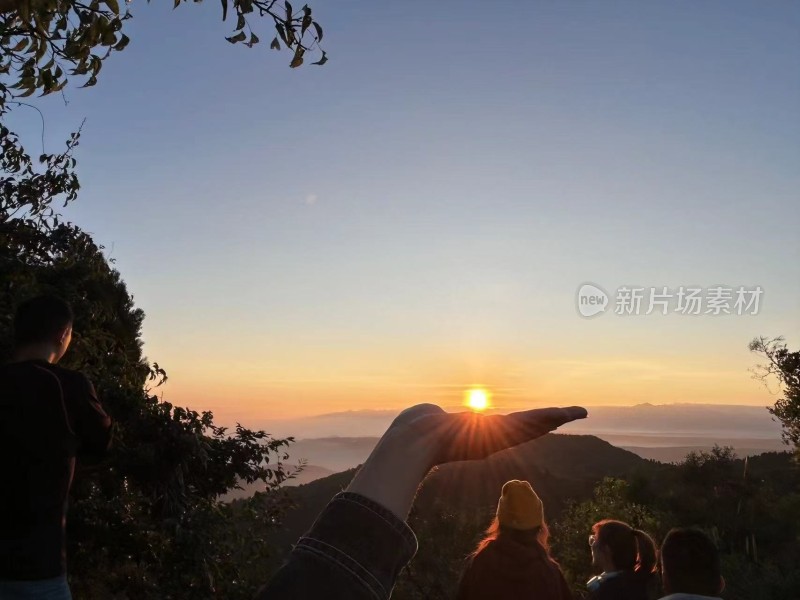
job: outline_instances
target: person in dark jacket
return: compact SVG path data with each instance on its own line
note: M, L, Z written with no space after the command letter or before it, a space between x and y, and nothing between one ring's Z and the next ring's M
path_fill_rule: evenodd
M73 318L71 308L59 298L40 296L19 305L14 322L15 347L12 361L0 367L0 478L3 482L0 497L0 599L19 600L33 598L45 600L67 600L71 597L66 577L65 530L67 499L75 469L76 453L100 455L108 449L111 437L111 420L102 408L91 382L81 373L56 366L71 343Z
M676 528L669 532L663 542L660 555L663 586L666 595L660 600L721 600L720 596L725 588L725 581L722 575L719 552L713 540L701 530L694 528Z
M483 600L494 598L509 600L571 600L572 596L559 566L550 556L548 544L549 533L544 518L542 503L528 481L513 480L504 484L496 515L486 534L471 557L461 580L457 594L457 600Z
M591 579L586 585L590 593L589 600L653 600L658 597L657 554L654 540L645 532L631 527L624 522L612 520L604 520L594 524L589 541L592 555L593 567L601 571L601 574Z

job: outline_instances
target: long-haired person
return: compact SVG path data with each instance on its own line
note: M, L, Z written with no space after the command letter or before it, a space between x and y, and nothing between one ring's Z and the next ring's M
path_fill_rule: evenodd
M658 597L657 554L655 542L646 532L633 528L624 522L612 520L603 520L593 526L589 542L591 548L593 567L600 570L601 574L591 579L587 585L591 600L652 600Z
M470 558L458 589L457 600L482 600L493 598L508 600L571 600L572 596L559 566L550 556L548 542L549 532L544 519L543 504L527 481L512 480L504 484L495 517L486 534Z

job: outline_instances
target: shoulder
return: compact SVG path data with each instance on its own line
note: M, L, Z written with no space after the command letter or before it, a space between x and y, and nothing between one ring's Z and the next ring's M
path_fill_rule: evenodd
M628 588L627 582L623 576L617 576L602 580L597 588L590 597L592 600L619 599L619 594Z
M56 365L49 365L48 369L57 376L64 388L65 393L91 394L95 395L94 387L88 377L79 371L66 368Z
M486 569L492 569L498 561L500 551L497 540L491 540L477 553L467 559L467 570L478 571Z
M598 596L591 596L598 599L613 598L617 599L622 598L644 598L650 579L646 577L640 577L632 573L627 572L602 582L598 590Z

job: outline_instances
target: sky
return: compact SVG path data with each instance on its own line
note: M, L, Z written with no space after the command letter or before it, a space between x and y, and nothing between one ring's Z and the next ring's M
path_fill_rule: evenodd
M146 317L143 334L146 355L167 369L170 380L161 393L171 402L214 411L220 421L294 417L347 410L392 409L425 401L455 407L468 386L486 387L498 409L577 404L585 406L683 402L766 405L776 398L747 371L759 361L746 347L753 336L784 336L794 348L800 343L800 4L791 2L421 2L313 1L311 5L325 32L326 65L289 69L290 55L269 50L270 22L252 20L263 43L251 50L225 42L233 23L222 23L219 3L181 5L133 0L129 48L107 60L96 87L41 100L46 150L52 151L86 118L78 154L81 198L63 212L105 246ZM614 314L615 291L622 287L762 287L758 315ZM611 294L609 310L589 320L578 314L576 290L589 281ZM37 112L17 109L12 119L35 154L42 128Z

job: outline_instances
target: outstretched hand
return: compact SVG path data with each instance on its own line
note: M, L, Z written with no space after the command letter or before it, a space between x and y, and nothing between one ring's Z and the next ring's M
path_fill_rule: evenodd
M420 404L405 410L394 420L348 488L352 492L359 493L382 504L405 520L418 486L433 466L449 462L482 459L494 453L540 437L564 424L587 416L587 411L580 407L534 409L505 415L483 415L471 412L449 413L432 404Z
M393 421L385 435L400 438L411 447L422 447L428 449L431 463L430 467L448 462L483 459L499 451L533 440L571 421L586 418L587 410L581 407L553 408L536 409L503 415L485 415L473 412L448 413L434 404L420 404L405 410Z

